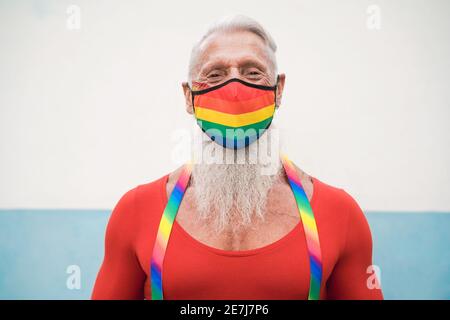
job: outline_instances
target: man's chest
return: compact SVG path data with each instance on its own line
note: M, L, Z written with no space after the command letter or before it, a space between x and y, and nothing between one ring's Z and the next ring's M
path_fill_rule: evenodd
M186 193L185 198L180 206L176 219L176 223L181 227L192 237L198 241L211 247L223 250L250 250L263 247L275 242L286 236L297 226L300 221L299 215L295 200L290 191L289 187L275 190L268 198L267 202L263 215L263 219L253 215L251 224L237 228L233 225L233 221L239 221L239 212L235 211L230 212L232 219L230 225L226 227L222 232L215 232L212 221L215 213L212 212L210 217L204 220L200 218L196 210L192 194Z

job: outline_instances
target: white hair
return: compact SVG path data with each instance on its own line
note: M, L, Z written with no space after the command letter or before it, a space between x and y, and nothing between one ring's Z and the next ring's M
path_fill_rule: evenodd
M238 14L236 15L226 16L212 24L197 43L193 46L190 58L188 74L189 83L191 84L194 71L197 67L201 44L212 34L219 32L246 31L253 33L258 36L264 41L268 48L268 56L272 66L273 76L277 75L277 66L275 54L277 49L277 46L274 40L268 32L255 20L244 15Z

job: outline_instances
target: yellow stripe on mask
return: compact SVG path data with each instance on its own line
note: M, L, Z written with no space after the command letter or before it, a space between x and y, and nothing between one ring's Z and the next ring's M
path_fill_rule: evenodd
M217 111L200 107L195 107L195 114L199 121L200 120L217 123L226 126L233 127L237 127L244 126L260 122L272 116L274 112L275 106L273 103L272 105L262 108L256 111L240 114L230 114Z

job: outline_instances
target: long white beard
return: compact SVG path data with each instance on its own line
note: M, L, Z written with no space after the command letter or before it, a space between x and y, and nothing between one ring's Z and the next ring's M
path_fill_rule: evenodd
M235 233L252 223L256 217L264 221L268 194L275 181L279 178L279 171L281 167L278 145L268 147L277 150L269 150L270 154L275 152L276 156L270 157L270 163L263 164L258 161L251 161L252 157L256 158L260 144L265 143L273 136L269 128L257 141L245 148L228 151L233 153L235 160L238 155L246 159L243 164L233 163L214 163L210 164L200 163L194 165L192 173L192 183L197 212L200 218L212 224L214 232L219 233L224 230ZM202 153L220 152L220 154L224 153L224 148L207 138L203 142ZM271 174L267 174L267 166L271 166Z

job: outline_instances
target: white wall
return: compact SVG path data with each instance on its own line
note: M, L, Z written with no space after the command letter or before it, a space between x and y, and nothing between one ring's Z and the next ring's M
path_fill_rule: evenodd
M190 127L191 119L185 114L180 83L185 80L188 58L191 46L208 24L225 14L244 13L258 20L271 32L278 44L279 69L287 75L284 100L276 121L290 138L286 143L289 156L307 172L330 184L344 188L353 195L365 210L450 210L450 138L448 125L450 102L450 1L367 1L357 0L335 1L127 1L37 1L0 1L0 207L59 208L111 208L123 193L136 185L156 179L178 166L170 160L174 142L170 137L176 129ZM81 8L81 30L67 29L67 9L73 3ZM368 5L377 5L381 12L381 28L373 31L367 27Z

